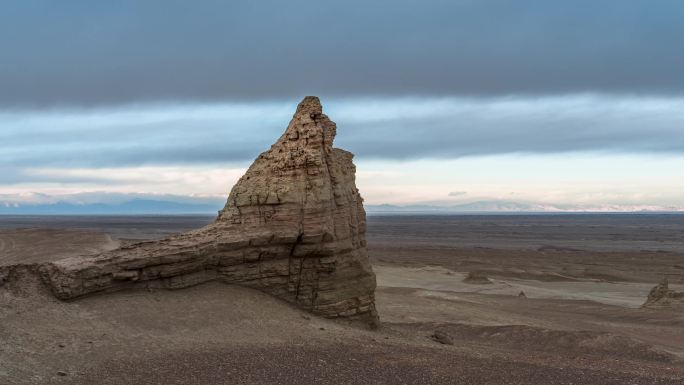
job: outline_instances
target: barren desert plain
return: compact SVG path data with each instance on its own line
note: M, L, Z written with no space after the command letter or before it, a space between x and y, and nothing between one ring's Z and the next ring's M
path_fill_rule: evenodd
M156 0L85 1L0 0L0 385L684 385L684 32L684 0L525 0L316 1Z
M368 252L377 278L376 304L381 324L375 331L349 322L319 318L254 289L214 282L177 290L139 289L96 295L69 301L56 300L31 274L0 287L0 384L552 384L684 384L684 311L678 307L641 308L650 290L665 277L673 290L684 291L684 215L597 214L533 215L368 215ZM0 265L27 264L55 260L76 254L92 254L149 239L157 239L203 226L214 220L207 216L7 216L0 218Z

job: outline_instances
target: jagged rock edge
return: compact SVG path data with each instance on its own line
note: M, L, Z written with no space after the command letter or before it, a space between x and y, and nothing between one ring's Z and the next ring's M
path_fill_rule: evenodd
M75 299L90 294L115 291L127 288L154 288L177 289L215 280L256 288L292 303L315 314L331 318L343 318L376 326L378 321L374 300L375 278L370 267L365 246L365 213L362 206L362 200L354 184L354 168L351 153L331 147L336 127L322 112L317 97L308 97L303 100L283 136L267 151L259 155L250 170L287 138L296 119L303 120L302 126L293 126L298 130L308 125L307 114L313 122L313 128L307 134L316 139L320 132L321 153L330 183L329 207L324 216L336 227L334 215L339 215L337 201L335 176L330 167L336 161L349 164L337 164L344 175L345 167L351 170L351 200L346 203L358 206L348 210L352 238L356 229L355 250L336 247L337 233L331 235L324 225L320 234L305 223L309 194L305 193L296 230L288 232L254 226L240 230L248 233L240 239L222 237L221 231L232 228L225 223L231 220L230 209L235 209L243 216L234 187L224 208L215 223L204 228L158 241L142 242L92 257L73 257L43 264L0 267L0 287L10 282L18 268L37 275L56 297L63 300ZM287 245L287 274L264 274L261 246L275 245ZM224 265L220 254L241 250L243 259L231 266L240 265L247 274L256 267L257 277L230 276L230 264ZM325 291L320 287L322 275L335 273L340 276L335 279L324 280L324 284L330 286L325 292L328 297L323 301L318 300L318 294ZM295 275L297 283L293 291L288 288L292 280L292 260L298 258L299 266ZM305 160L304 180L308 182L310 171L315 176L321 170L309 170L309 159ZM260 196L255 206L250 195L250 204L242 207L249 209L254 205L262 216ZM307 296L300 293L305 273L309 292ZM302 255L296 255L299 246L305 249ZM268 204L270 189L262 204ZM331 246L333 250L325 250L326 243ZM253 259L255 250L259 250L257 258ZM287 285L280 281L285 276ZM279 205L282 199L276 194ZM309 146L307 136L304 145ZM301 133L297 130L296 141ZM248 175L249 170L237 185Z

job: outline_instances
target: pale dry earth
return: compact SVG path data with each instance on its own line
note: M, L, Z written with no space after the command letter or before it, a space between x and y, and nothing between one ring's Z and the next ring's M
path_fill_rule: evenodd
M684 382L684 313L678 310L638 308L651 287L666 273L674 289L681 287L682 246L676 242L684 223L682 218L565 218L505 217L369 217L368 248L378 280L376 303L383 324L376 332L312 316L268 295L249 289L215 282L179 290L133 290L62 302L43 290L36 277L27 272L23 285L2 288L0 295L0 384L383 384L680 384ZM121 240L157 238L204 225L211 217L180 217L36 218L0 218L6 252L0 253L0 263L48 261L75 250L81 253L97 252ZM493 283L486 286L462 283L467 272L485 270ZM632 241L644 228L662 228L662 232ZM437 332L447 335L453 345L441 344L430 337ZM527 297L517 297L521 289ZM29 227L33 230L8 230Z
M87 230L58 230L26 228L14 230L0 230L0 265L9 265L23 263L35 263L58 259L81 254L94 254L115 249L120 246L121 242L104 233Z

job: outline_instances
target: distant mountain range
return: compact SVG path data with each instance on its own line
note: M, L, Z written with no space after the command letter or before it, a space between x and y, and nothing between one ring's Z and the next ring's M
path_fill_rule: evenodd
M0 215L168 215L199 214L214 215L222 208L224 203L223 199L205 199L197 201L188 198L180 199L167 198L163 200L151 199L135 199L114 203L83 203L63 201L38 203L20 202L6 202L0 201ZM430 204L396 205L385 204L375 205L365 205L366 211L370 214L405 214L415 213L432 214L483 213L549 213L584 212L682 212L684 209L676 207L648 206L604 205L585 206L561 205L548 205L507 201L489 200L458 204Z
M368 212L465 212L519 212L542 211L561 211L555 210L551 207L539 205L502 201L478 201L469 203L452 205L429 205L425 204L405 205L392 205L388 204L374 205L365 205Z
M680 212L684 211L681 207L668 207L648 205L557 205L526 203L507 201L492 200L490 201L479 201L461 204L443 205L439 204L431 205L427 204L405 205L392 205L388 204L374 205L365 205L366 211L370 213L488 213L545 213L600 212L613 212L618 213L623 212L627 213L632 212Z
M94 203L82 204L67 202L62 202L38 204L30 204L26 203L22 204L0 204L0 215L114 215L151 214L216 214L222 207L222 205L206 203L192 203L161 200L135 199L126 202L109 204L101 203Z

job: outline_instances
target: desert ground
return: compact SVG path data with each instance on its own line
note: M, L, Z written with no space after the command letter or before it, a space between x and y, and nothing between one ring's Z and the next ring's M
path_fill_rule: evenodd
M368 248L378 284L376 294L381 326L376 330L315 317L258 291L214 282L180 290L136 290L91 296L65 303L53 298L30 273L21 283L0 287L0 384L553 384L684 384L684 310L677 308L641 308L650 289L666 276L672 289L684 290L684 215L583 215L369 215L368 220ZM202 226L213 220L205 216L20 217L0 216L0 265L48 261L71 255L87 255L146 239L155 239Z

